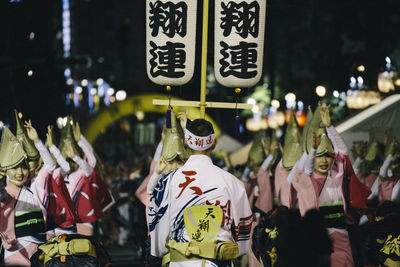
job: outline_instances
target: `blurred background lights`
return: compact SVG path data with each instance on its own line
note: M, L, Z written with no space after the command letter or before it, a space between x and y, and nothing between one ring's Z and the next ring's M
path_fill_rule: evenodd
M77 94L81 94L82 92L82 87L78 86L75 88L75 93Z
M33 75L33 71L31 70L28 71L28 76L31 77Z
M285 100L288 102L295 102L296 100L296 95L293 93L288 93L287 95L286 93Z
M63 119L62 117L62 126L65 127L67 123L68 119L68 117L64 117Z
M122 101L126 99L127 95L127 94L125 90L120 90L118 91L117 91L115 96L117 101Z
M397 80L393 84L393 78L394 74L393 71L385 71L380 73L379 72L377 85L379 90L379 91L383 93L387 93L395 89L394 85L396 84ZM399 83L400 85L400 82L398 82Z
M90 88L90 94L95 95L97 92L96 88L92 88L91 90Z
M365 70L365 66L363 65L359 65L357 68L358 71L360 72L364 72Z
M298 101L297 104L299 112L300 110L301 112L304 108L304 103L302 101Z
M114 94L115 90L113 88L109 88L108 90L107 88L107 93L110 97L111 96Z
M72 78L68 78L66 82L67 85L72 85L73 83L73 79Z
M280 105L280 102L278 100L274 99L271 101L271 106L277 109L279 109Z
M64 71L64 76L66 77L70 77L71 76L71 72L70 68L66 68Z
M35 33L33 32L32 31L29 35L29 39L32 40L36 39L35 38Z
M385 58L386 64L386 66L389 67L391 66L391 59L388 57Z
M247 104L255 105L256 104L256 100L253 98L248 98L247 100Z
M315 90L317 95L320 97L324 97L326 94L326 88L324 86L318 85L320 86L317 86Z
M105 93L105 90L103 86L99 86L98 91L98 93L99 97L103 97Z
M110 96L110 102L113 103L115 102L115 97L114 96Z
M333 91L333 96L336 98L340 97L339 96L339 92L336 90Z
M138 121L142 121L144 119L145 113L142 111L137 111L136 114L135 114L138 120Z
M99 78L96 80L96 84L99 86L101 86L104 82L105 81L101 78Z
M81 82L81 85L85 87L86 86L88 85L88 80L87 79L83 79Z
M260 109L259 108L257 105L254 105L252 109L251 109L253 113L255 113L259 112Z

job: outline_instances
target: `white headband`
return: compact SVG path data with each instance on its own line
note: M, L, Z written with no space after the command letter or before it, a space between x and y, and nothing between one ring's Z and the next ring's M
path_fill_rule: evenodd
M188 146L192 149L198 151L202 151L206 150L212 146L214 142L215 138L215 134L213 133L207 136L199 136L195 135L185 128L185 141Z

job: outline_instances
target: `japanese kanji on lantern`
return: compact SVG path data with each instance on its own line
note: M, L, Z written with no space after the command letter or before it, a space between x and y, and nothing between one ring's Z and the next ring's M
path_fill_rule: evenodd
M260 80L262 73L265 25L266 5L266 0L255 0L251 1L237 0L215 0L215 36L214 63L215 75L218 82L224 86L229 87L249 87L254 85Z
M196 18L197 0L186 1L172 0L167 1L163 0L146 0L146 50L147 72L149 79L158 85L168 85L177 86L185 84L192 78L194 70L195 54Z

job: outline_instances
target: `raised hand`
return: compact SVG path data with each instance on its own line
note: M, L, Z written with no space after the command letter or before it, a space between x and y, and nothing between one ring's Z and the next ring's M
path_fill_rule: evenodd
M53 129L52 126L48 125L47 130L48 130L46 134L46 141L45 145L48 147L52 146L54 143Z
M27 121L25 121L25 125L24 126L27 131L27 134L30 139L36 143L36 142L40 141L40 140L37 133L36 129L32 126L31 120Z
M187 117L187 113L185 112L179 112L177 116L179 118L181 127L183 129L185 129L186 125Z
M75 141L78 142L80 141L80 135L81 135L79 123L77 122L74 124L72 124L72 128Z
M393 158L390 164L394 166L399 164L400 154L400 150L399 143L396 141L392 142L391 142L389 150L390 154L394 157ZM391 169L393 169L392 167Z
M390 155L394 156L396 148L396 143L398 142L390 142L388 150L388 154L392 154Z
M275 160L279 155L280 149L280 145L277 139L273 139L271 142L269 152L270 150L270 154L272 154Z
M267 137L264 141L263 143L263 147L265 155L268 156L270 153L272 147L271 146L271 138Z
M65 139L65 142L64 151L68 158L69 158L73 159L75 155L74 150L73 150L71 141L67 139L66 141Z
M366 146L365 142L361 141L360 141L356 144L355 149L355 150L358 156L360 156L362 158L365 156L366 152Z
M321 106L320 111L321 119L326 128L331 126L330 109L330 105L326 105L324 102Z

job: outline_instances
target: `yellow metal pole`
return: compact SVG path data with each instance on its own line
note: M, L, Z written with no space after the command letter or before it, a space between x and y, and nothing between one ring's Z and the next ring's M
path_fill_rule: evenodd
M202 35L202 48L201 69L201 78L200 99L200 116L203 120L205 118L206 96L206 83L207 61L207 51L208 29L208 18L209 0L203 0L203 14Z

